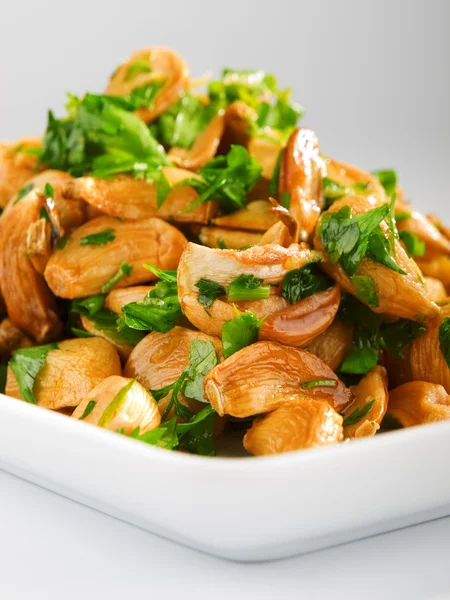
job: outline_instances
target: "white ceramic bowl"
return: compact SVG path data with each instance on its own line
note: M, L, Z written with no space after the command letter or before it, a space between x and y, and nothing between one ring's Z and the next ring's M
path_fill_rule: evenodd
M327 448L261 458L206 458L160 449L4 396L0 396L0 466L10 472L70 498L175 541L209 553L230 559L248 561L275 559L329 546L450 514L450 478L448 474L448 462L450 458L450 421L382 434L374 438Z

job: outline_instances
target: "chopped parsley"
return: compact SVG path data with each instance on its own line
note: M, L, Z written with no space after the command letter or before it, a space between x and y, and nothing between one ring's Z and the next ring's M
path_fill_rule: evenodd
M305 382L301 384L301 388L304 389L308 389L318 387L336 387L337 385L337 380L333 379L321 379L317 380L310 380Z
M33 188L34 187L32 183L28 183L21 188L17 194L15 199L14 201L14 205L18 202L30 192Z
M228 301L232 302L241 301L247 301L267 299L270 293L270 285L263 285L263 279L257 278L253 275L241 274L230 283L226 290Z
M300 268L289 271L283 280L281 293L283 297L293 304L307 297L328 289L333 286L333 282L320 272L315 261L307 264Z
M259 329L263 322L264 318L258 320L257 316L252 312L246 311L235 318L223 324L222 329L222 346L224 357L227 358L236 352L253 343L257 340Z
M396 223L397 222L399 222L407 220L410 218L411 218L411 213L410 213L406 211L397 211L395 214Z
M148 62L142 59L138 59L129 65L127 72L124 78L124 81L127 82L135 78L137 75L145 73L151 73L152 69L148 63Z
M426 250L426 246L424 242L419 239L415 234L409 231L405 230L401 230L399 233L400 240L402 241L405 246L408 256L412 258L419 256L419 257L424 256Z
M80 246L93 245L104 245L110 242L115 240L114 229L107 229L103 231L95 234L89 235L80 239Z
M438 335L440 350L446 362L448 367L450 368L450 317L444 317L443 321L439 327Z
M205 308L209 308L217 298L225 294L225 289L219 284L211 280L205 278L201 278L196 284L197 289L201 292L198 297L198 302L204 306Z
M185 209L185 213L191 211L207 200L217 199L221 201L222 209L229 210L245 207L247 194L261 176L262 168L254 157L250 156L246 148L239 145L232 145L228 154L216 156L200 170L201 179L189 179L189 184L197 190L200 195Z
M50 198L54 199L54 190L53 186L49 183L47 182L44 187L43 192L44 195Z
M81 420L85 419L92 411L96 405L96 401L94 400L90 400L86 406L80 419Z
M379 225L389 214L390 207L386 204L359 215L353 217L349 206L345 206L335 213L323 213L320 222L320 234L323 245L333 264L339 262L350 277L355 275L362 259L366 256L401 274L406 273L399 268L392 255L389 243Z
M391 356L398 358L402 358L404 348L412 342L412 341L426 332L426 327L420 323L405 319L399 319L396 321L383 323L380 330L381 336L381 347L388 352Z
M182 316L181 306L178 297L178 293L176 271L165 271L155 268L150 265L144 265L161 279L152 290L148 292L144 299L137 302L129 303L122 307L123 315L119 320L119 332L123 326L142 331L157 331L165 333L174 327Z
M164 112L155 123L154 130L156 136L166 147L180 147L190 149L201 132L205 129L212 119L217 114L219 106L216 101L206 104L188 92L183 92L177 101Z
M385 190L387 196L390 197L395 193L398 180L396 171L392 170L384 170L377 170L372 172L378 179L382 185Z
M343 426L346 427L353 425L361 421L369 412L376 401L376 399L372 399L372 400L368 402L365 406L355 409L349 416L345 417L343 422Z
M355 275L351 277L351 280L356 289L356 294L359 299L365 302L368 306L375 307L379 307L379 302L373 278L369 276L359 276Z
M13 354L9 364L16 378L22 399L29 403L36 404L37 402L33 391L33 387L37 376L44 365L49 352L58 348L56 343L49 344L16 350Z
M218 238L217 243L218 248L223 249L227 249L227 246L223 238Z
M56 247L57 249L61 249L61 250L65 248L70 239L70 237L71 236L67 235L63 237L57 242Z
M100 418L98 424L99 427L106 427L115 417L121 408L125 404L129 392L136 382L136 379L133 379L122 387L105 409Z
M130 275L133 269L133 267L127 263L123 262L116 273L103 285L101 289L102 293L106 293L112 288L123 278Z

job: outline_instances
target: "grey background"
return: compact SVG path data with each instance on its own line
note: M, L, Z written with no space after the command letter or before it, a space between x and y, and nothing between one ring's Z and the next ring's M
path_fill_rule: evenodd
M61 115L66 92L102 91L110 74L120 60L141 46L156 44L174 47L187 58L195 76L211 70L217 75L223 65L241 68L261 68L278 75L281 84L294 87L294 96L307 110L304 122L317 131L324 153L368 169L388 167L397 167L408 196L427 211L438 205L444 211L450 192L448 171L450 127L449 101L450 97L450 2L446 0L327 0L296 1L292 0L177 0L79 1L49 0L14 2L0 0L0 138L12 139L44 130L47 108L53 108Z

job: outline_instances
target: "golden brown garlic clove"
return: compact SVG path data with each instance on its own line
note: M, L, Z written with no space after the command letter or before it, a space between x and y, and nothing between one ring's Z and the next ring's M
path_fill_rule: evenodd
M155 81L164 81L164 85L155 98L151 108L142 107L136 110L135 114L148 124L170 107L178 99L180 92L188 86L190 73L187 65L180 55L173 50L161 47L152 47L139 50L127 61L119 66L113 74L105 91L107 95L124 96L130 93L136 88ZM137 62L148 68L141 69L133 75L133 67Z
M43 197L38 191L32 191L12 206L0 218L0 285L7 308L9 317L15 326L34 337L39 343L55 338L61 329L61 324L58 318L55 298L49 289L44 279L36 270L27 256L27 233L30 226L40 219L40 212L43 207Z
M350 164L339 162L328 157L326 164L327 177L337 183L347 188L349 192L359 185L365 188L354 192L356 194L364 194L375 205L379 205L388 201L384 188L376 176Z
M93 388L73 412L72 417L116 432L121 431L126 435L130 435L139 426L139 433L142 434L159 426L161 419L157 404L151 394L137 381L120 376L114 375L105 379ZM84 416L88 410L88 414Z
M5 208L8 203L12 200L32 176L38 160L37 156L25 152L22 150L37 149L41 147L41 140L38 138L24 138L12 144L0 143L0 208Z
M292 133L287 146L283 152L280 164L279 189L279 198L282 199L285 194L289 194L289 209L295 218L299 226L301 240L306 241L314 231L319 218L322 207L322 180L324 172L324 162L320 156L317 136L313 131L305 128L299 128Z
M83 329L89 334L94 337L98 337L103 339L110 343L117 351L122 361L126 361L135 346L129 344L125 344L118 340L119 337L115 331L108 329L98 329L92 320L82 314L80 318Z
M285 346L269 341L262 341L251 345L235 353L213 369L205 378L204 383L205 395L219 415L227 414L239 418L243 418L275 410L284 403L296 399L300 393L309 398L326 401L338 411L342 411L353 399L353 394L337 377L331 369L317 357L304 350ZM325 386L310 384L319 380L332 380L336 384Z
M387 410L389 397L388 390L388 382L386 369L381 366L376 366L371 369L367 375L363 377L359 383L351 388L355 396L355 401L345 409L343 414L344 420L357 412L363 411L368 404L372 403L370 408L365 415L354 423L344 426L344 434L346 438L353 438L370 437L374 435L380 427L381 422Z
M48 351L45 363L36 377L33 390L38 405L53 410L77 406L95 386L111 375L121 375L121 369L119 356L113 346L101 338L93 337L67 340L58 343L58 348ZM7 395L20 399L21 397L16 379L10 367L8 367L6 390Z
M256 200L248 203L246 207L237 210L231 213L220 216L212 219L212 223L217 226L226 228L265 232L273 225L277 222L277 217L273 214L271 202L267 200Z
M339 443L343 440L342 418L327 402L298 396L298 398L291 399L269 414L256 419L244 438L244 446L246 450L257 456L281 453L307 449Z
M446 303L448 296L443 282L437 279L430 277L424 277L425 284L428 295L432 301L439 305Z
M261 233L239 230L233 230L217 227L203 227L200 231L199 238L200 242L204 245L213 248L220 248L222 243L228 249L239 249L248 246L258 245L261 241L262 235Z
M0 358L4 360L9 358L12 352L20 348L29 347L33 345L31 340L7 318L5 318L0 323Z
M306 349L313 354L317 356L330 367L333 371L337 371L347 355L350 351L352 346L353 333L351 328L345 325L336 317L331 324L326 330L311 341L308 345Z
M450 398L443 386L423 381L412 381L394 389L390 392L389 405L389 414L393 417L404 427L408 427L450 419Z
M266 128L267 130L265 137L251 136L248 142L248 149L249 155L255 158L262 167L262 177L268 180L272 178L277 162L279 155L283 148L283 145L280 140L273 130Z
M114 289L106 295L104 304L105 308L119 315L122 315L122 307L127 304L140 301L144 299L148 292L152 290L154 286L143 285L145 286L130 286L132 287Z
M201 178L197 174L187 170L168 167L163 167L162 172L172 188L162 205L158 208L158 183L149 184L145 180L133 178L129 175L119 175L112 179L104 179L87 176L69 181L63 192L66 198L85 201L92 207L108 215L125 219L138 219L154 217L180 222L197 223L207 223L217 210L217 203L209 201L203 203L192 211L184 212L188 207L199 195L193 187L178 185L184 180Z
M126 263L132 267L131 274L120 279L116 287L123 287L154 279L154 275L144 267L144 263L149 263L158 268L165 269L176 269L179 258L187 242L183 234L174 227L157 218L151 218L128 222L104 216L91 220L73 232L64 248L55 250L45 269L45 279L56 295L65 298L76 298L101 293L103 287L118 271L122 264ZM112 229L115 239L103 245L81 245L80 241L85 237Z

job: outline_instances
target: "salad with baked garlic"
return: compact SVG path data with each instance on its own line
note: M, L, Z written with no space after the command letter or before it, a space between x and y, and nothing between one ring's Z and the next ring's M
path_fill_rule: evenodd
M328 156L311 128L298 126L304 110L291 99L291 90L279 88L276 77L263 71L224 69L219 80L193 79L186 61L171 49L155 47L140 50L114 70L102 94L68 95L65 116L49 114L45 135L0 145L0 341L2 389L7 395L150 445L210 456L230 433L249 454L266 455L342 443L400 428L450 419L450 232L435 215L423 215L408 203L394 170L366 171Z

